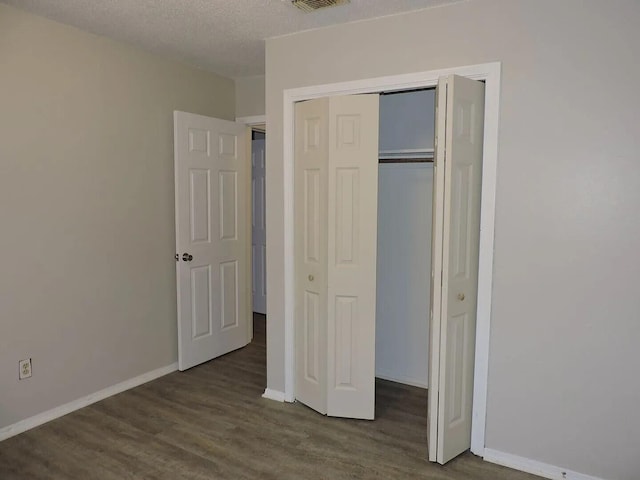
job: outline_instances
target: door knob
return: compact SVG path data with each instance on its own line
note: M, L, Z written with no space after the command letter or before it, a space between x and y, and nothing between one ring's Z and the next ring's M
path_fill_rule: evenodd
M464 293L459 293L457 296L458 300L462 301L466 298L465 297Z
M193 260L193 256L192 255L188 253L184 253L182 257L182 260L185 261L191 261Z
M314 280L314 276L313 275L309 275L308 278L309 281L313 281Z

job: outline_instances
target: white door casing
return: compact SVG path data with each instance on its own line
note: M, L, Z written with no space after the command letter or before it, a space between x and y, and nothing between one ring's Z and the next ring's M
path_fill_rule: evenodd
M177 286L179 357L179 369L184 370L246 345L250 339L248 328L250 311L249 262L249 169L246 155L245 126L228 121L178 111L174 113L174 145L176 218Z
M493 267L496 183L501 81L501 62L492 62L481 64L464 66L348 81L291 88L283 90L283 165L284 195L282 237L285 251L293 251L295 228L294 214L294 198L295 106L297 102L337 95L350 95L435 87L440 77L453 74L485 82L485 103L482 178L482 193L476 343L471 451L478 456L484 456L487 401L487 386ZM295 264L293 255L286 255L280 260L274 256L274 261L282 261L283 274L280 278L277 272L271 271L270 275L283 282L284 296L280 299L274 298L272 307L282 313L284 324L284 381L282 385L275 383L265 390L265 397L291 402L295 401L295 377L296 367L295 344ZM277 361L268 361L268 370L277 372L279 367ZM278 329L272 329L268 335L268 343L278 337ZM267 196L267 202L275 202L275 198Z
M252 147L251 151L252 165L251 181L252 189L252 284L253 311L262 314L266 314L266 238L265 207L265 139L257 139L252 141Z
M443 464L471 447L471 436L478 276L484 121L484 83L453 75L438 81L437 120L436 170L434 190L433 289L429 399L429 454L431 460L435 449L436 461Z
M341 417L373 419L375 411L375 319L378 156L378 94L317 99L296 105L295 182L296 359L296 398L322 413Z

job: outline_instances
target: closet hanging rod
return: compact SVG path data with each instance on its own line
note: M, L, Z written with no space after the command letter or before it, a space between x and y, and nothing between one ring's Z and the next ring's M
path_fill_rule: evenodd
M415 157L401 158L379 158L379 164L391 164L412 163L433 163L434 161L433 157Z

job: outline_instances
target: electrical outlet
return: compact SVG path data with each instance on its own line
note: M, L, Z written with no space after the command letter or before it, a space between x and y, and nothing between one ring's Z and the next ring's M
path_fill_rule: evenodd
M19 378L20 380L28 378L32 376L32 367L31 358L27 359L21 360L19 362Z

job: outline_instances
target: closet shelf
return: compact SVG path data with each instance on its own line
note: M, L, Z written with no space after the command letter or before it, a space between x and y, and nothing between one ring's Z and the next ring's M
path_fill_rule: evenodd
M383 150L379 152L379 163L410 163L429 162L433 162L434 154L434 149L404 149L402 150Z

